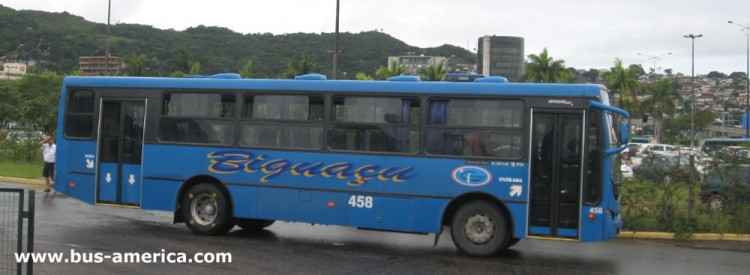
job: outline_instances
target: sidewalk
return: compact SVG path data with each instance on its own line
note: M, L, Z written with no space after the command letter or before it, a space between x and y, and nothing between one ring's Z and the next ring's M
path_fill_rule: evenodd
M677 240L680 241L700 241L723 242L741 242L750 244L750 235L746 234L723 234L708 233L704 234L694 234L687 238ZM626 240L675 240L675 233L657 232L635 232L623 231L615 238ZM0 176L0 182L7 182L40 185L44 186L45 184L44 178L32 179L26 179L6 177Z

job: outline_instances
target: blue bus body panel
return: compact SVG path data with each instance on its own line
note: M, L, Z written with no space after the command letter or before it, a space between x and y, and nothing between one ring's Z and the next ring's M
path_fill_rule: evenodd
M95 204L95 198L96 146L96 142L84 141L73 141L58 137L57 141L57 153L58 159L56 160L57 172L55 182L55 189L59 192L90 204ZM60 159L60 156L67 156L67 159Z
M404 231L439 232L441 212L452 198L465 193L480 192L497 195L509 205L513 216L525 217L528 191L523 189L527 183L528 165L522 162L488 162L484 164L468 164L462 159L423 159L416 157L374 157L363 155L283 151L272 151L249 149L192 147L147 144L144 153L145 163L159 163L159 165L143 165L144 177L149 181L160 179L144 186L143 209L173 210L178 200L177 193L182 182L195 175L210 175L225 183L231 191L237 217L285 220ZM372 206L356 205L357 196L371 197ZM155 191L166 202L153 203ZM525 232L525 224L519 224L515 231ZM355 206L348 204L354 195Z
M117 163L103 163L105 162L99 164L100 166L98 178L99 182L98 194L98 198L99 202L115 203L117 198L117 181L118 177L117 168Z
M121 192L121 199L122 203L133 204L140 204L141 200L141 164L122 164L122 175L120 175L122 185Z

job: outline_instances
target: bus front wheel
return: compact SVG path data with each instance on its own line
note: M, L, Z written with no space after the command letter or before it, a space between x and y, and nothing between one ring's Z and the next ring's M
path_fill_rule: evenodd
M183 216L189 229L195 233L201 235L219 235L228 232L234 225L229 208L229 203L224 193L214 185L206 183L201 183L190 188L182 199L181 207Z
M451 235L455 245L464 253L471 256L487 256L496 254L505 247L508 240L508 234L506 218L497 206L486 201L474 201L461 206L455 214L452 221L451 228Z

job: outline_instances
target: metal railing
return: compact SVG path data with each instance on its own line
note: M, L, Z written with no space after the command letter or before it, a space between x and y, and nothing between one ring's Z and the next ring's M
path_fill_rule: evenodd
M0 188L0 274L23 274L23 263L16 261L16 254L33 252L34 233L35 190L28 190L28 204L25 203L25 189L16 189ZM33 274L33 262L29 260L26 264L26 274ZM24 231L24 218L27 222L27 229ZM25 233L26 250L24 251L24 233ZM27 206L25 211L23 206Z

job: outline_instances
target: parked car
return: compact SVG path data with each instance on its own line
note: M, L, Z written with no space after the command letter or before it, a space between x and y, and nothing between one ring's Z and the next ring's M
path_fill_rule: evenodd
M740 164L736 165L722 165L713 170L707 177L705 184L701 188L701 201L709 206L708 207L716 211L721 211L725 209L728 203L732 202L739 203L746 203L750 204L750 186L748 182L750 179L750 164Z
M639 157L643 157L649 154L663 154L677 151L677 147L672 145L666 144L644 143L645 144L640 144L638 148L636 149L635 156Z
M643 157L639 165L633 165L632 168L634 176L639 176L651 179L663 179L665 183L670 183L676 180L687 182L691 180L690 175L690 159L688 155L672 154L656 154ZM704 177L704 170L696 161L695 165L697 176L696 180L701 181Z

